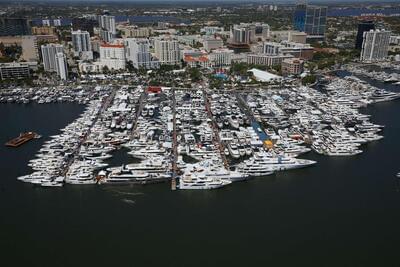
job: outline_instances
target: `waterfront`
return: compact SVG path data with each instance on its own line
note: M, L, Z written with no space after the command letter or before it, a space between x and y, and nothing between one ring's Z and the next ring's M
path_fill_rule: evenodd
M268 177L255 179L215 191L190 192L186 191L170 191L168 184L126 187L70 186L52 189L41 188L17 181L16 177L28 172L27 161L32 158L45 139L73 120L83 110L83 106L68 104L30 105L0 104L2 127L0 139L3 143L23 130L33 130L43 135L43 139L30 142L18 149L0 148L0 164L3 174L0 183L1 236L0 248L7 264L11 266L44 266L44 258L48 266L127 266L257 266L269 264L273 266L398 266L397 245L400 239L398 204L400 195L395 175L400 169L398 161L400 122L397 117L400 111L399 100L372 105L362 111L372 115L372 121L386 126L383 140L368 144L361 155L348 158L331 158L310 153L305 157L318 161L317 165L310 168L276 174Z

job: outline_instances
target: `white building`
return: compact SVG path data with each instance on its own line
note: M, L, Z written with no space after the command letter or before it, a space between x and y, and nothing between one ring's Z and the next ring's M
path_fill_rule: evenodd
M363 33L363 38L362 49L361 53L360 60L368 62L379 61L385 60L388 54L390 38L391 32L383 30L372 30Z
M278 55L258 54L248 54L247 57L247 64L263 65L268 66L272 66L281 65L283 61L283 60L291 58L293 58L293 56L288 54L284 55L282 54Z
M85 31L78 30L78 31L71 31L73 48L76 53L87 51L91 51L90 35L89 32Z
M61 26L61 19L54 19L53 21L53 25L57 27L57 26Z
M68 78L68 70L66 57L64 53L62 52L58 52L55 57L56 69L58 76L63 80L67 80Z
M223 31L224 29L221 27L210 26L206 26L206 27L200 29L201 34L202 33L205 33L207 35L212 35Z
M255 27L252 25L244 25L240 24L242 25L234 25L234 26L231 30L230 43L235 44L248 44L252 43L255 39Z
M150 51L150 44L147 39L127 38L124 39L126 58L127 61L132 61L133 66L137 69L142 68L149 69L154 68L158 68L159 62L153 60Z
M100 47L100 62L102 66L106 66L108 69L112 70L116 70L125 69L126 62L125 57L125 52L124 45L120 44L102 44Z
M59 44L46 44L48 45L43 45L41 46L42 58L45 72L46 71L52 72L57 71L56 66L56 54L61 52L62 54L63 52L63 46Z
M160 64L166 64L171 65L180 64L180 50L179 45L177 40L167 39L155 39L154 43L155 49L155 53L160 62Z
M51 26L50 21L49 19L46 19L42 20L42 26Z
M205 38L203 42L203 46L205 50L210 51L214 49L217 49L223 47L223 41L222 39L210 38Z
M232 61L232 57L234 53L234 51L229 49L215 49L217 50L213 50L209 55L209 59L211 63L212 67L217 67L215 68L222 67L226 67L230 66Z
M99 27L110 32L114 35L116 34L115 16L105 15L99 15L98 17Z
M105 42L110 43L114 41L114 34L112 34L112 32L105 30L100 28L99 31L99 35L102 41L103 40Z
M281 81L282 79L282 77L268 72L253 68L254 69L249 70L248 72L252 73L254 78L258 81L265 82L274 82Z

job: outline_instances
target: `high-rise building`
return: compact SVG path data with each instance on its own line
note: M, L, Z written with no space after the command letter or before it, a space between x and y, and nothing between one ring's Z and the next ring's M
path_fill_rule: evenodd
M364 31L365 32L376 29L374 24L373 21L363 21L358 24L358 29L356 39L355 48L359 50L363 49L362 48L363 38Z
M113 33L107 30L101 29L100 30L100 37L104 42L111 43L114 39L114 34L111 34Z
M116 70L125 69L126 63L124 44L102 44L100 47L100 60L101 64L111 70Z
M57 73L61 80L67 80L68 78L68 70L66 57L64 53L62 52L60 52L55 55L55 61L56 69Z
M142 68L149 69L155 67L155 64L153 63L150 51L150 45L148 40L146 39L128 38L124 40L125 46L126 57L127 61L131 61L133 65L136 69Z
M99 27L108 31L115 35L116 34L115 17L116 16L104 15L99 15L98 18Z
M177 40L167 39L156 39L155 42L155 53L161 64L175 65L180 63L180 49Z
M31 33L31 23L27 19L21 18L6 18L2 17L4 18L0 18L0 36L9 36L26 35L30 35Z
M80 30L89 32L89 33L92 37L94 34L94 30L93 32L94 27L98 27L98 21L94 20L96 19L86 18L73 18L72 21L72 26L74 31Z
M298 4L296 8L294 15L294 30L305 32L309 35L324 36L326 29L327 11L327 7L310 5L304 4Z
M363 33L363 38L362 49L360 59L362 61L370 62L379 61L385 60L388 54L390 38L391 32L384 30L372 30Z
M254 41L255 37L255 26L253 25L234 25L234 26L231 30L231 34L230 43L240 45L247 44L247 45Z
M89 32L85 31L77 30L79 31L73 31L71 32L74 51L78 53L81 52L87 51L91 51L90 35Z
M52 72L57 71L56 62L56 57L57 53L63 53L63 46L59 44L49 44L45 45L42 45L41 48L42 58L45 72L46 71Z

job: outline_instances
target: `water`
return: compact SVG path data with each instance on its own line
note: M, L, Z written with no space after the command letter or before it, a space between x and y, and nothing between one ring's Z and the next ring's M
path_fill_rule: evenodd
M316 166L240 183L215 191L170 191L168 184L126 187L68 186L61 188L46 188L34 187L16 180L17 175L28 173L27 162L40 147L43 141L78 116L84 107L70 104L30 105L0 104L1 131L0 144L24 130L34 130L44 135L44 139L32 141L17 149L9 149L0 145L0 230L0 248L3 266L282 266L398 266L398 246L400 239L399 185L395 174L399 171L400 101L373 105L362 111L372 115L372 121L386 126L384 140L366 145L364 154L350 158L330 158L311 153L306 156L319 162Z

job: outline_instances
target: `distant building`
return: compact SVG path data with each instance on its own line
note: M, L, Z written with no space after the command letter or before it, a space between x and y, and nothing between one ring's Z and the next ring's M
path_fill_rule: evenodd
M43 27L32 27L32 34L35 35L54 35L56 34L56 30L55 27L41 26Z
M42 26L46 27L50 27L51 25L50 20L49 19L46 19L42 20Z
M115 16L105 15L99 15L98 18L99 27L110 32L114 35L116 34Z
M20 58L21 60L30 61L38 61L39 57L37 43L37 37L35 36L7 36L3 37L0 37L0 43L3 43L4 46L12 46L16 45L21 46L22 50L22 54Z
M263 53L269 55L290 54L295 57L303 59L308 60L312 59L314 52L314 48L309 45L310 44L305 44L289 42L283 42L279 43L273 42L265 42L264 44Z
M387 57L389 48L389 44L391 33L390 31L382 30L371 30L367 32L364 32L363 37L363 41L361 55L359 60L369 62L380 61L385 60Z
M125 48L126 56L127 61L131 61L133 65L136 69L143 68L148 69L155 68L159 68L159 62L152 59L150 51L150 45L148 40L146 39L126 38L128 39L124 39Z
M56 55L59 53L63 53L63 46L59 44L48 44L46 45L42 45L41 48L42 58L44 69L44 70L49 72L53 72L57 71L56 59Z
M118 70L125 69L126 65L126 61L124 45L122 44L102 44L100 47L100 63L104 66L111 70Z
M94 34L94 30L93 32L94 27L98 27L98 23L95 19L89 18L73 18L72 21L72 26L74 31L80 30L89 32L89 34L93 36Z
M210 51L214 49L217 49L223 47L223 41L222 39L212 38L205 38L203 42L203 46L205 50Z
M284 54L271 55L265 54L248 54L247 57L247 64L261 65L270 66L274 66L281 65L283 61L283 60L291 58L293 58L293 56L289 54L284 55Z
M63 25L61 23L61 19L54 19L53 21L53 25L56 27Z
M2 17L4 18L0 18L0 36L13 36L26 35L30 35L31 33L31 23L27 19L21 18L8 18Z
M177 40L167 39L155 39L154 43L155 49L155 54L158 59L160 62L160 64L164 64L173 65L180 64L180 50L179 45Z
M64 53L62 52L60 52L55 55L55 57L56 69L57 73L61 80L67 80L68 78L68 70L66 57Z
M361 50L362 49L363 37L364 32L367 32L375 29L375 25L374 25L373 21L363 21L358 24L358 29L356 38L355 49Z
M294 15L294 28L295 30L307 33L309 35L320 36L324 36L326 31L327 11L327 7L310 5L304 4L298 4L296 8Z
M99 34L101 39L105 42L109 43L113 42L114 38L114 34L110 31L104 30L105 29L100 29L100 34Z
M255 39L255 26L249 25L234 25L231 31L230 43L234 45L248 45L254 41Z
M29 78L30 76L30 69L28 64L24 63L18 63L14 62L12 63L1 63L0 66L0 77L2 80L7 79L22 79Z
M207 35L213 35L215 34L223 31L223 28L221 27L210 26L206 26L206 27L200 29L201 34L202 33L205 33Z
M396 45L400 45L400 36L390 36L390 44Z
M287 58L289 59L284 59L282 62L282 74L285 75L299 75L303 72L304 68L304 61L298 58Z
M73 31L71 32L73 48L76 53L87 51L91 51L90 35L89 32L85 31L77 30L79 31Z
M152 28L146 27L127 26L126 26L119 28L121 31L124 38L146 38L151 36L153 32Z
M222 49L217 49L212 51L208 56L211 63L211 66L215 68L229 67L231 65L232 61L232 56L234 53L234 51L229 49L224 48L226 49L220 48Z

